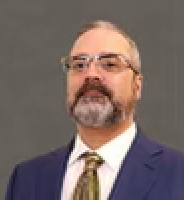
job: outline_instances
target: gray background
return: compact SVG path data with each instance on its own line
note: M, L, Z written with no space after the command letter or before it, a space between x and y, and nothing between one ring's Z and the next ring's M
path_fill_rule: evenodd
M48 152L66 144L75 132L74 124L66 117L65 98L66 88L65 78L60 69L59 61L61 55L66 55L69 50L79 28L83 23L97 19L108 19L117 22L124 27L127 31L137 42L140 48L145 79L143 98L138 111L138 120L142 127L148 135L162 143L184 152L184 125L183 121L184 113L183 77L184 73L183 62L184 42L183 38L184 32L184 27L183 0L150 0L92 1L32 0L1 0L0 3L0 199L4 199L5 190L8 178L15 164L31 158Z

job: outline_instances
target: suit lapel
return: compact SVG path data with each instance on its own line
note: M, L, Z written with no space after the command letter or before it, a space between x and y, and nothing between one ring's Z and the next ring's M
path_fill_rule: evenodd
M138 132L137 137L134 142L131 149L122 166L109 198L109 200L120 200L124 199L129 200L143 200L146 196L150 190L158 175L159 166L160 160L162 153L161 147L155 143L147 139L141 132L138 127Z
M43 167L41 172L38 174L40 174L38 178L37 176L38 184L37 186L38 190L36 193L36 199L53 200L60 200L61 196L61 191L63 183L64 176L67 164L67 161L74 144L74 138L69 145L65 148L57 151L52 154L54 155L51 155L51 158L49 163L47 162L46 166Z

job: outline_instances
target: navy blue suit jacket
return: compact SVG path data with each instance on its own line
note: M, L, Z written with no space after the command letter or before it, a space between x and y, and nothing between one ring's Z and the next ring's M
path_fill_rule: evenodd
M166 147L164 147L149 139L138 129L138 133L131 149L127 156L112 190L110 195L109 200L184 200L184 155L177 152ZM14 171L10 180L6 197L6 200L60 200L61 193L64 175L65 173L67 161L70 153L73 147L73 140L67 147L38 158L28 161L17 166Z

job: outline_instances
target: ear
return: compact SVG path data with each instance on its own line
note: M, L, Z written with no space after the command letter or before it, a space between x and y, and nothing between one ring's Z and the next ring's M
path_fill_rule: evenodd
M142 74L138 74L134 76L134 88L137 99L138 100L142 99L141 98L142 89L143 85L143 75Z

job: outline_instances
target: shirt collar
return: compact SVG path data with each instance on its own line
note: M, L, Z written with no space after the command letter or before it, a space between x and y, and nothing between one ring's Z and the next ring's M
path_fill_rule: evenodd
M79 156L85 152L91 152L92 150L84 143L79 134L77 134L75 141L74 148L71 154L69 161L69 165L71 165L75 163L79 157Z
M95 151L97 154L101 156L104 160L112 169L116 169L119 168L126 155L129 150L134 139L136 135L136 127L135 123L132 123L132 124L124 133L120 134L115 138L104 145L100 148ZM71 165L75 163L80 155L87 151L92 152L94 150L92 150L84 143L79 134L78 133L75 142L74 148L71 154L68 165Z
M124 133L118 135L117 137L110 141L99 149L98 148L97 152L105 161L112 169L116 169L119 168L122 162L125 158L127 154L136 135L136 126L134 122Z

